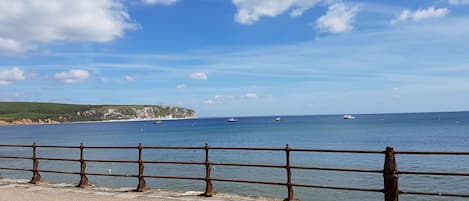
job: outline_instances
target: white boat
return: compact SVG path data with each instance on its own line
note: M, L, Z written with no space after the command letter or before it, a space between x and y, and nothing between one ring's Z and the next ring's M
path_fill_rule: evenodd
M232 118L227 119L227 122L238 122L238 119L232 117Z
M354 116L350 114L347 114L342 117L345 119L355 119L355 117Z
M153 122L153 124L159 124L164 123L160 120Z
M275 117L275 121L281 121L282 120L281 117L277 117L276 119Z

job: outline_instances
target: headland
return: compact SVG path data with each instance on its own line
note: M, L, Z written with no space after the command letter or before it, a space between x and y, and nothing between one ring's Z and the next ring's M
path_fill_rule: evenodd
M73 104L51 103L27 102L0 102L0 125L17 125L40 124L52 124L63 123L86 122L115 121L132 121L155 120L163 120L182 119L197 118L196 112L191 109L172 106L150 105L85 105Z

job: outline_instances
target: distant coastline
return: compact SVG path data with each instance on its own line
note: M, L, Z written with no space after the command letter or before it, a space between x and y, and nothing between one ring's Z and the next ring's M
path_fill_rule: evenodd
M184 118L171 118L151 119L133 119L113 120L109 120L89 121L85 121L65 122L31 122L27 120L24 121L18 120L18 122L8 122L1 120L0 121L0 126L5 126L26 125L45 125L66 124L78 124L99 123L107 123L128 122L135 122L156 121L174 121L181 120L198 119L198 117L188 117Z
M174 120L185 119L192 119L197 118L195 111L191 109L171 106L149 105L83 105L71 104L49 103L21 102L0 102L0 125L26 125L49 124L74 123L86 123L109 122L140 121Z

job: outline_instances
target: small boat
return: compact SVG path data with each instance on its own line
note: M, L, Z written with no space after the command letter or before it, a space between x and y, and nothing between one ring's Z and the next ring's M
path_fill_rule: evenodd
M277 117L276 119L275 117L275 121L281 121L282 120L281 117Z
M238 119L232 117L232 118L227 119L227 122L238 122Z
M350 114L347 114L342 117L345 119L355 119L355 117L354 116Z
M164 123L160 120L153 122L153 124L159 124Z

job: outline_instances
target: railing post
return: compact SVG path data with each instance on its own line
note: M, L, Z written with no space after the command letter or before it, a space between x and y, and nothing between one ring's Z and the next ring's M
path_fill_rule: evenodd
M384 182L384 195L385 201L397 201L399 200L398 179L397 168L397 164L395 159L395 155L393 147L386 147L385 155L384 172L383 170Z
M142 146L140 142L138 148L139 157L138 161L139 167L139 171L138 176L139 182L136 191L139 192L144 192L146 188L146 182L143 175L144 171L144 167L142 157Z
M33 158L32 156L33 164L33 176L30 182L30 183L37 184L41 181L41 176L38 171L38 167L39 163L36 154L37 154L36 151L37 146L35 142L34 142L32 146L33 152Z
M80 172L80 181L78 185L76 186L79 187L83 188L86 187L88 184L88 179L86 175L86 164L84 158L84 147L82 142L80 145L80 167L81 165Z
M206 185L205 192L202 194L200 195L207 197L212 197L212 193L213 187L211 180L211 172L209 158L209 147L207 142L205 145L205 159L206 177L205 176Z
M293 201L294 199L294 193L292 184L291 167L290 162L291 164L290 157L290 148L288 144L286 144L285 153L286 151L286 166L287 180L288 198L287 198L284 200Z

